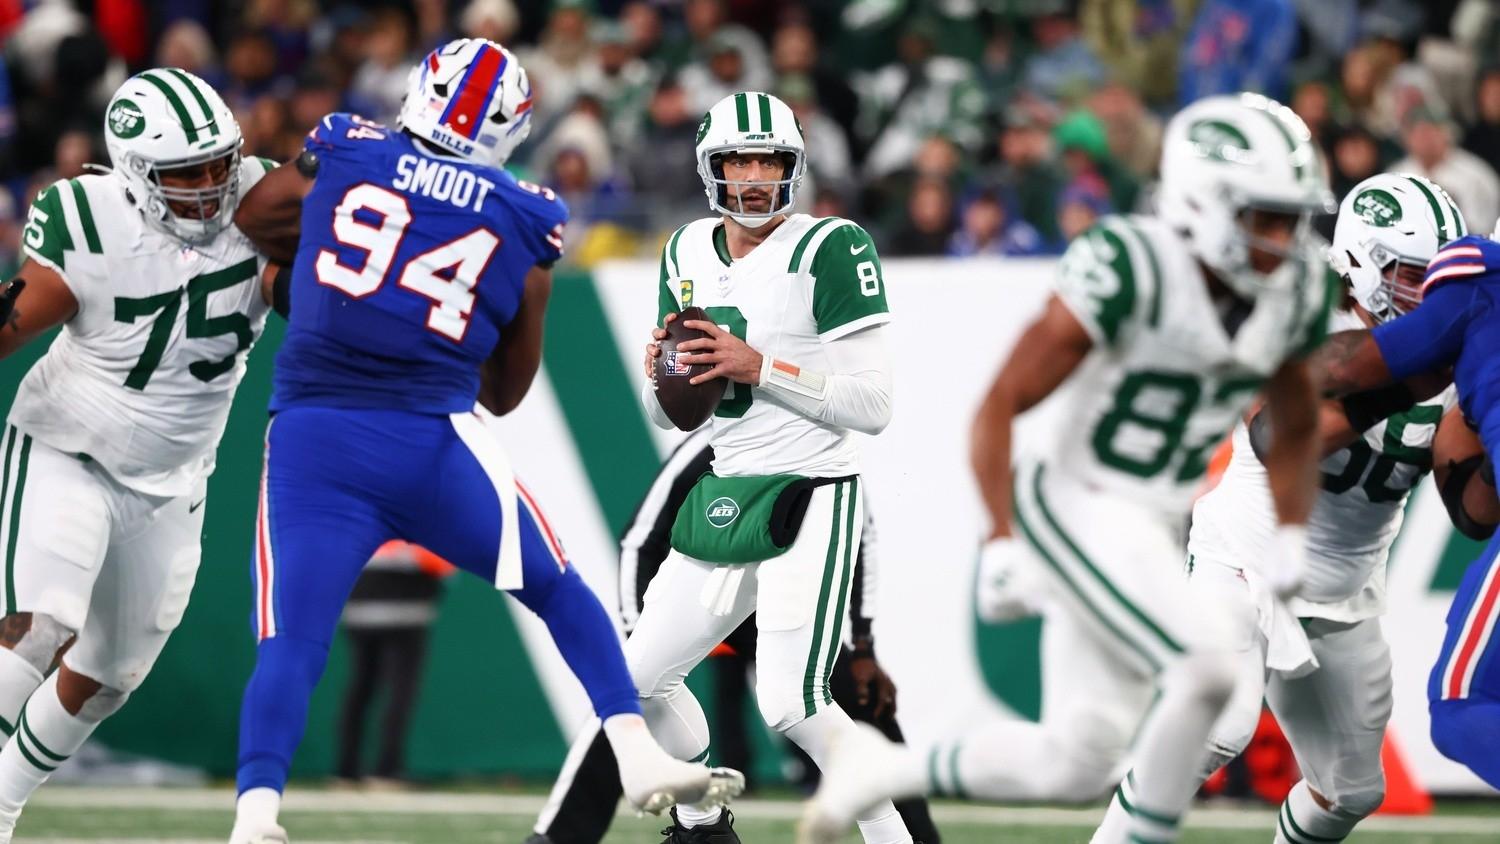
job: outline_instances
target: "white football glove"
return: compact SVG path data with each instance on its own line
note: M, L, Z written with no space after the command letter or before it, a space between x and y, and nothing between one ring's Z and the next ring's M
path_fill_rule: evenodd
M1299 524L1280 524L1273 535L1265 573L1266 580L1277 599L1283 601L1296 595L1302 587L1306 571L1306 526Z
M977 616L986 623L1000 623L1041 615L1042 588L1033 553L1022 540L1011 537L997 537L986 542L981 546L977 568L975 595Z

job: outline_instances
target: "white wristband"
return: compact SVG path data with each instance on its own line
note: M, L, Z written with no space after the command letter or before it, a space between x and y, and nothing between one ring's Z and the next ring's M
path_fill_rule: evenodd
M784 361L777 360L769 356L764 356L760 376L760 385L762 389L781 390L819 402L825 397L827 378L822 374L805 370Z

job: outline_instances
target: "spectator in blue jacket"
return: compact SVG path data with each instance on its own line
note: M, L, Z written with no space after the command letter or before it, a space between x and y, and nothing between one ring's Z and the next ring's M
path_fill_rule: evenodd
M1179 103L1184 106L1203 97L1249 90L1285 102L1288 92L1288 67L1298 41L1297 20L1291 0L1206 0L1183 47L1179 65Z

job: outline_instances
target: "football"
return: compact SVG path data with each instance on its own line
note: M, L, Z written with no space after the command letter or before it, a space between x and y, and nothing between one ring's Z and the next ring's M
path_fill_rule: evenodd
M723 396L726 388L725 378L719 377L696 385L689 383L691 378L709 371L712 367L708 364L679 364L677 348L680 343L709 336L705 331L686 327L684 323L689 320L709 320L707 314L700 307L688 307L680 312L677 318L666 325L667 337L660 342L662 353L655 361L655 379L657 399L669 418L677 428L686 431L696 430L713 414Z

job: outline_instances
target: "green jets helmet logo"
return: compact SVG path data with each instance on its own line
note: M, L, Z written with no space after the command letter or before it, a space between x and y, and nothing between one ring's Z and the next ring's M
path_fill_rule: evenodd
M1399 201L1389 192L1378 189L1368 189L1356 196L1351 206L1352 211L1361 219L1371 226L1388 227L1399 223L1403 217Z
M112 133L121 139L129 139L140 135L145 130L145 121L143 111L131 100L121 98L111 107L107 116L107 123Z
M719 497L710 502L705 513L708 522L716 528L725 528L735 521L740 513L740 507L733 499L726 497Z
M1251 148L1248 138L1236 127L1229 123L1219 120L1203 120L1192 125L1187 132L1189 140L1201 147L1203 153L1209 157L1224 161L1233 160L1234 151L1248 152Z
M707 135L711 124L711 114L706 112L697 129L695 144L701 144Z

